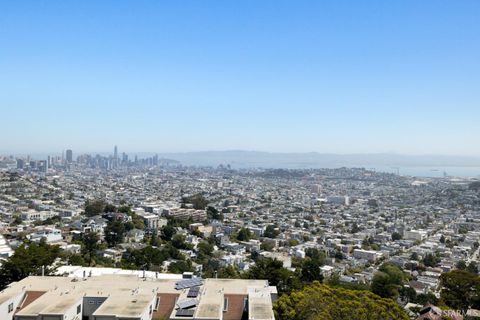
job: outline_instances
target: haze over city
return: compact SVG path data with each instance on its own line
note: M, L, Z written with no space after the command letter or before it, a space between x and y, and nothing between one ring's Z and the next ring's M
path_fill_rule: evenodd
M370 1L366 2L276 1L181 1L103 2L5 1L0 2L0 36L2 43L0 54L0 104L3 138L0 145L1 153L58 153L69 148L82 152L108 152L116 143L129 152L173 152L243 150L275 152L366 153L426 154L480 156L478 121L480 117L479 98L480 69L478 59L480 52L478 15L480 8L479 1Z

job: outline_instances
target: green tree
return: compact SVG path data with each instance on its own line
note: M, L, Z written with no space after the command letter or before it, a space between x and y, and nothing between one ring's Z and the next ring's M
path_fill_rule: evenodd
M153 266L161 266L162 262L168 259L169 255L166 250L160 250L151 246L148 246L144 248L139 250L133 250L131 249L127 251L126 258L124 259L126 263L132 265L133 268L140 269L144 269L148 270Z
M342 320L346 319L365 320L405 320L409 319L405 312L398 304L391 300L382 298L368 291L358 290L349 290L341 288L333 288L316 282L311 286L305 287L303 290L295 291L290 294L284 294L275 302L274 306L275 318L279 320Z
M131 214L132 220L132 222L134 226L134 228L142 230L146 228L145 227L144 221L142 217L134 213Z
M87 266L87 265L82 255L78 254L72 254L68 256L68 261L70 265L81 266Z
M82 250L83 254L87 257L88 265L91 265L92 259L94 257L95 253L99 248L99 239L100 241L98 234L94 232L91 232L84 234L82 238Z
M350 233L354 234L359 232L360 231L362 230L359 227L357 223L353 223L352 227L350 231Z
M478 266L476 262L472 261L471 261L466 268L466 271L476 274L478 273Z
M103 213L106 206L106 203L102 200L87 200L85 203L85 215L89 217L97 215Z
M172 239L171 242L171 243L175 248L180 249L186 250L190 250L194 247L190 244L185 242L186 241L186 237L183 235L179 234L175 234Z
M401 286L398 291L401 299L404 301L408 302L412 302L416 301L417 295L415 289L409 286Z
M183 260L179 260L181 261L176 261L171 263L168 268L168 271L172 273L179 273L190 272L194 271L190 260L185 261Z
M108 223L106 228L105 229L105 240L111 248L123 242L124 240L125 230L126 232L125 225L120 221L114 221Z
M297 276L291 271L283 267L283 263L279 260L275 259L261 257L257 259L257 260L254 266L249 269L244 275L245 278L252 279L264 279L268 280L270 285L277 286L280 293L284 292L288 292L292 290L301 286L300 282Z
M116 212L117 209L116 208L113 204L105 204L103 211L106 213L115 212Z
M326 260L326 256L325 252L321 251L316 248L307 248L305 252L306 256L307 257L308 257L314 261L315 261L321 266L325 264Z
M460 270L466 270L467 266L465 261L463 260L459 260L456 264L456 268Z
M196 194L196 195L189 197L182 198L183 203L187 203L192 204L194 208L198 210L202 210L206 208L208 205L208 201L204 196L200 194Z
M430 253L426 254L423 260L423 264L428 267L436 267L440 262L440 258L438 255Z
M169 225L166 225L162 227L161 232L161 238L166 241L171 241L172 237L176 234L176 230L173 226Z
M398 290L400 289L405 282L406 276L404 272L396 266L390 263L384 263L379 269L379 271L374 275L371 286L372 292L384 298L396 298L399 294Z
M279 234L280 233L279 230L276 229L274 225L268 225L265 230L264 235L265 237L272 238L272 239L277 237Z
M313 260L310 258L306 258L303 262L301 270L301 280L305 282L309 282L318 281L322 282L324 277L323 276L320 269L320 265L317 261Z
M299 245L300 242L296 239L289 239L288 242L288 246L293 247Z
M273 250L275 246L273 242L269 241L265 241L261 243L260 248L262 250L267 251L271 251Z
M211 206L208 206L206 210L207 214L207 217L212 220L216 220L223 221L224 217L223 213L220 212L215 208Z
M124 213L130 215L133 213L132 208L131 210L131 206L125 205L120 206L117 210L119 212Z
M21 224L23 222L20 216L17 215L12 222L11 225L14 226Z
M214 250L214 246L210 243L207 241L201 241L197 246L198 253L207 257L210 257L212 254Z
M335 259L338 260L343 260L344 258L344 256L342 252L338 247L335 251L334 256Z
M443 288L441 291L441 299L446 305L454 309L465 311L471 308L480 309L480 278L478 275L462 270L454 270L450 272L440 275L440 281Z
M400 240L402 239L402 235L398 232L393 232L392 235L392 239L393 241Z
M242 241L249 241L252 237L252 233L246 228L241 228L238 233L237 236L237 240Z
M60 247L48 245L43 239L38 243L23 243L8 260L4 262L0 269L0 290L3 290L6 286L12 282L19 281L30 275L40 275L42 267L43 266L46 275L50 274L54 269L52 265L56 258L58 258L60 254Z
M415 302L422 305L426 305L428 303L435 305L437 305L439 301L438 299L433 293L429 292L425 294L420 294L416 296Z
M217 273L218 278L231 279L236 279L240 277L240 273L238 269L235 266L229 265L224 268L220 268Z

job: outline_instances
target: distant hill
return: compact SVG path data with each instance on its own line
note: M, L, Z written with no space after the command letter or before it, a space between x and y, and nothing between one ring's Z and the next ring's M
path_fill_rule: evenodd
M389 166L398 166L402 167L413 166L439 167L458 166L480 167L480 158L472 157L433 155L406 155L382 153L372 154L326 154L311 152L313 153L274 153L254 151L243 151L235 150L233 151L214 151L198 152L176 153L159 153L159 156L180 161L184 165L214 166L230 164L234 168L250 168L254 167L275 168L313 168L360 167Z

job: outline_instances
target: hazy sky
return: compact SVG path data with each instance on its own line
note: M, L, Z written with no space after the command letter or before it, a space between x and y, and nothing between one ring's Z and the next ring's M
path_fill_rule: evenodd
M79 151L110 151L116 143L121 151L147 151L164 152L235 149L294 152L394 152L410 154L435 154L480 155L480 0L348 1L248 0L188 1L13 1L0 1L0 152L57 152L69 148Z

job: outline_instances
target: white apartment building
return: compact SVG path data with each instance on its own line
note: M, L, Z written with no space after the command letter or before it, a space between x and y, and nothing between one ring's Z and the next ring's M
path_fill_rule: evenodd
M51 218L59 215L59 213L54 211L37 211L32 209L25 212L22 212L20 216L23 221L43 221L49 218Z
M184 220L192 219L192 221L197 222L201 222L207 219L207 216L205 210L200 210L184 208L178 208L174 209L164 210L163 214L168 217L175 218L175 219Z
M89 273L83 272L83 277L45 277L31 276L12 284L0 293L0 319L5 320L118 320L187 319L234 320L238 319L273 320L272 300L277 297L276 287L269 287L266 280L219 279L200 279L185 275L185 279L163 276L157 278L141 277L131 274L104 274L93 277L91 269Z
M428 234L427 231L423 230L412 230L408 231L404 231L404 239L409 240L417 241L421 241L427 238Z
M370 262L374 262L383 255L381 254L383 253L377 251L369 250L356 249L353 252L353 256L355 257L353 258L366 260Z
M46 242L49 243L58 242L63 240L63 238L61 234L61 230L54 228L44 227L40 227L42 228L39 228L33 233L27 236L31 241L38 242L43 238L45 238Z

